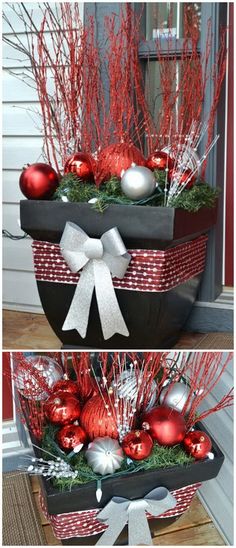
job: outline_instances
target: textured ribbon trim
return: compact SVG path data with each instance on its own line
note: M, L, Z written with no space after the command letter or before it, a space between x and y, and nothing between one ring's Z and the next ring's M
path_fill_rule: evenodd
M193 240L168 249L164 251L158 250L132 249L128 251L132 257L123 279L113 278L113 285L115 289L129 290L143 292L162 292L167 291L185 282L195 276L199 274L204 270L206 250L207 236L201 236ZM50 282L68 284L77 284L81 274L71 272L61 254L59 244L55 244L43 241L34 241L32 245L34 257L35 276L37 281L44 282Z
M54 532L55 536L60 539L66 539L76 537L86 537L103 533L107 527L105 524L97 519L100 510L96 508L91 509L60 514L48 514L44 498L41 493L40 498L41 506L45 517L49 520ZM197 490L201 486L201 483L186 486L170 492L175 497L177 504L174 508L163 513L162 515L158 516L159 519L176 518L183 514L188 509ZM154 516L148 513L147 517L150 521Z
M116 333L126 336L130 335L124 320L117 300L112 281L111 275L123 279L131 258L126 249L119 233L116 227L109 230L102 235L101 239L90 238L80 227L71 222L67 222L60 243L61 253L72 272L75 273L83 269L68 313L62 328L63 331L76 329L82 338L86 337L89 315L93 292L95 290L103 335L105 340L109 339Z
M166 511L172 509L176 506L177 502L175 498L165 487L159 487L149 492L143 499L137 499L132 501L121 497L113 497L103 510L98 514L97 519L109 526L98 541L96 545L109 546L113 546L116 540L122 531L128 521L128 543L133 546L140 545L152 545L152 539L146 515L146 511L150 513L155 517L157 517Z

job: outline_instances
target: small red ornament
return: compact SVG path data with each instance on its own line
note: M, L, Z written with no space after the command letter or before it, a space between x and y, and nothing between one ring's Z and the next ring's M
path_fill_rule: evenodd
M94 160L88 153L78 152L74 154L67 158L64 168L64 172L65 174L69 173L73 173L77 175L81 180L86 181L93 181L94 179L93 170L93 166Z
M98 437L105 437L107 436L116 439L118 438L118 434L116 422L114 414L113 404L112 406L111 401L112 397L108 398L106 394L102 397L100 394L93 397L86 402L82 410L80 418L80 424L84 429L88 436L90 440L92 440Z
M45 404L45 413L48 420L54 424L62 425L66 425L71 423L78 419L80 415L81 411L81 407L79 402L75 395L69 393L63 392L57 392L50 397Z
M169 180L172 181L175 179L180 184L184 184L187 182L188 178L189 180L185 188L188 189L190 189L194 184L196 180L196 177L193 175L191 170L187 169L183 172L178 171L178 169L171 169L169 173Z
M60 447L65 451L71 451L80 446L85 444L87 440L87 437L85 432L81 426L73 424L65 426L57 432L57 440Z
M59 179L58 175L54 169L49 165L41 163L37 163L27 166L29 167L25 168L21 174L19 182L20 188L22 192L26 198L31 199L50 199L54 193L59 183Z
M166 152L158 151L154 151L149 157L147 160L146 165L149 169L153 170L157 169L161 170L165 170L167 167L170 171L172 169L174 165L174 161Z
M205 458L210 450L211 452L212 444L210 437L204 432L196 430L197 431L192 431L187 434L183 441L184 447L187 453L196 459L201 459Z
M148 457L151 453L153 446L153 441L149 433L145 431L139 430L135 430L137 431L132 431L127 434L124 438L122 442L122 446L123 450L128 457L135 460L142 460Z
M146 166L146 161L142 153L138 148L131 144L123 143L118 144L113 144L103 149L99 155L96 173L96 183L99 184L110 179L113 176L120 178L123 170L126 171L132 164L136 164L138 166Z
M182 442L185 436L186 431L186 427L185 422L183 417L177 410L170 408L166 406L159 406L152 409L148 412L143 415L142 423L142 427L149 432L153 439L157 441L159 445L173 446Z
M76 382L68 379L61 379L63 380L59 380L53 387L53 392L56 393L59 391L65 392L76 395L79 395L79 390L78 386Z

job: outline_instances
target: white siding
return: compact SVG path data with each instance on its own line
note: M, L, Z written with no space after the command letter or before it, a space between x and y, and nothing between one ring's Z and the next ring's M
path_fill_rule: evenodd
M208 417L204 422L209 432L215 439L222 451L225 457L224 463L218 476L214 480L204 483L200 490L201 499L214 521L217 527L223 535L227 543L231 545L234 544L233 530L234 518L233 497L234 499L233 487L234 483L233 468L233 409L232 407L221 411ZM206 406L213 406L233 385L233 362L231 362L222 378L211 394L206 400Z
M4 43L3 48L3 107L2 111L3 123L3 227L14 234L21 234L19 223L19 200L24 198L19 188L19 177L24 164L42 161L41 149L42 145L42 129L40 125L40 119L35 113L39 108L37 93L19 78L24 57ZM30 237L25 240L13 241L3 238L3 306L10 309L43 312L38 295L36 283L34 279ZM25 41L23 24L5 3L4 10L16 31L21 34L21 39ZM27 2L27 10L33 9L34 16L38 29L43 15L37 4ZM3 33L12 38L11 30L7 24L3 21ZM83 5L81 2L80 7L81 18L83 15ZM16 76L9 74L8 69L13 70Z

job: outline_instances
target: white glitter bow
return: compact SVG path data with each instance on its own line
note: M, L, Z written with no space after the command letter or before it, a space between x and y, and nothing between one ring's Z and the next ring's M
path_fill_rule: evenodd
M146 495L143 499L131 500L120 497L113 497L101 512L97 515L97 519L109 526L100 538L96 545L108 546L112 546L122 531L128 521L128 543L133 546L142 545L152 545L152 539L146 515L146 511L156 517L175 507L177 503L176 499L171 494L165 487L157 487Z
M93 292L95 287L96 296L103 335L105 340L109 339L116 333L129 337L129 332L121 313L112 282L112 276L123 278L132 257L127 252L121 237L116 227L109 230L102 235L101 239L90 238L80 227L73 223L67 221L60 243L61 252L71 271L75 273L82 269L79 281L68 313L62 329L67 330L76 329L82 338L86 337L90 309Z

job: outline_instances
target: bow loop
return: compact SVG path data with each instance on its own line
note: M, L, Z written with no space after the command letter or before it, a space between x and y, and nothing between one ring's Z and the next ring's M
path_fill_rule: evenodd
M67 330L76 329L83 339L86 337L89 314L94 287L95 289L98 307L104 339L108 339L116 333L126 336L129 335L124 319L121 313L112 282L111 274L116 277L123 278L131 258L126 249L119 233L116 227L109 230L99 239L91 238L78 226L73 223L67 222L60 242L61 252L72 272L77 272L83 268L71 305L62 329Z

